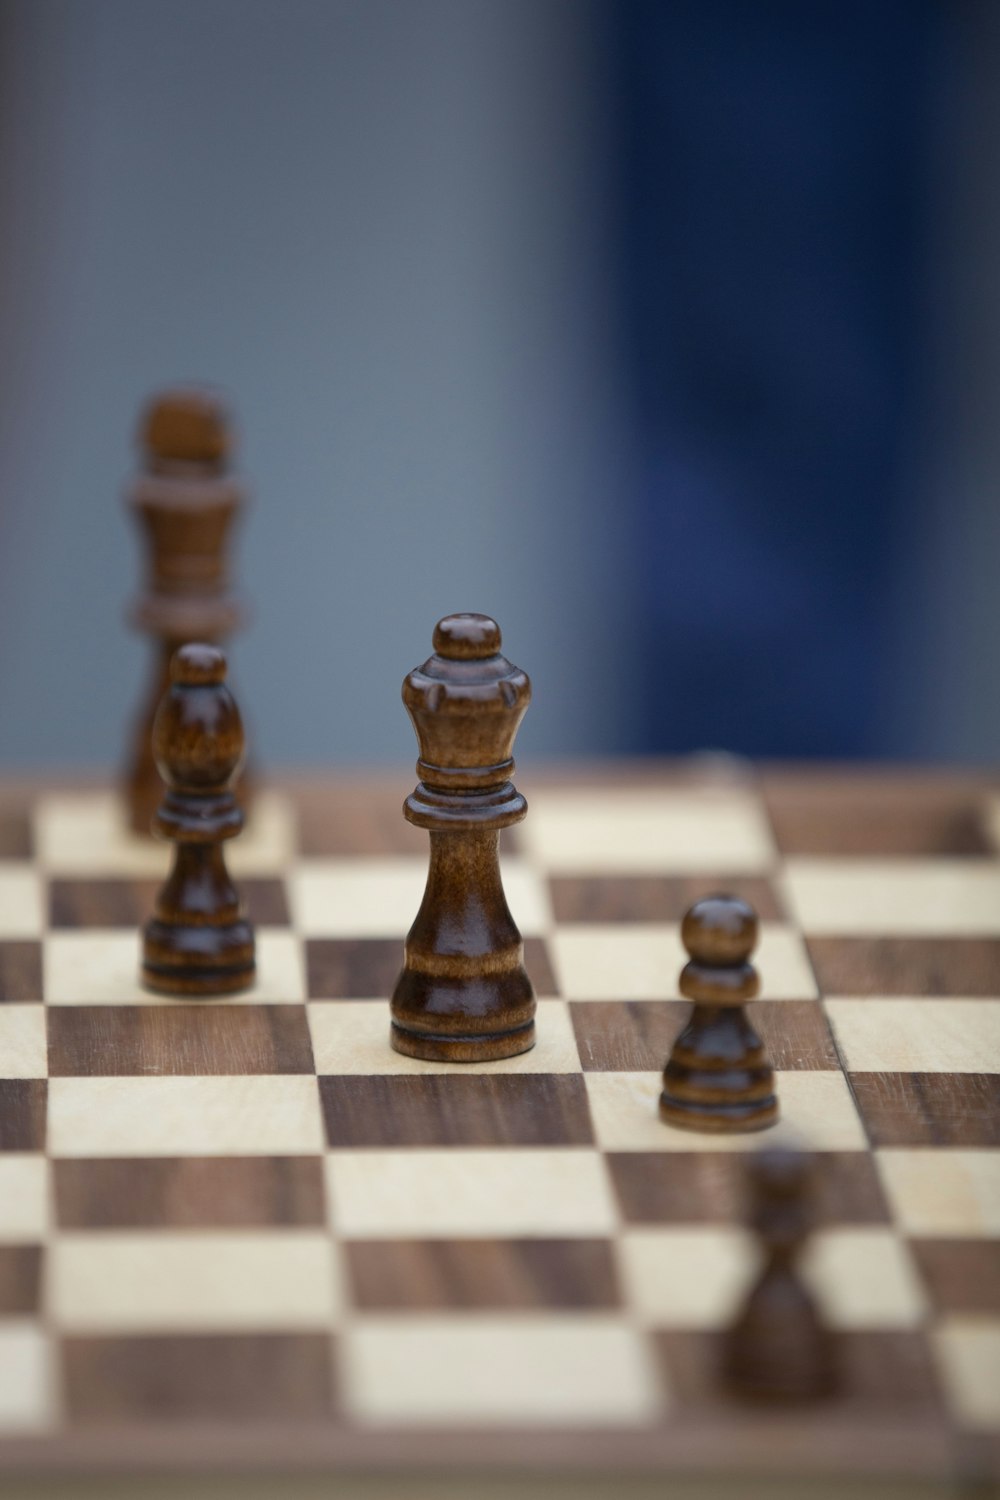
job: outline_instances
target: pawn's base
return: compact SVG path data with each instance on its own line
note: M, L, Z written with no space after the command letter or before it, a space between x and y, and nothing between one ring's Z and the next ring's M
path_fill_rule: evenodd
M256 979L254 935L251 925L242 919L224 926L194 926L174 925L155 918L145 928L140 982L147 988L161 994L191 997L207 997L237 993L250 988Z
M718 1133L748 1133L766 1129L777 1122L779 1115L778 1099L773 1094L747 1101L740 1100L711 1102L690 1100L678 1097L664 1090L660 1095L659 1114L661 1121L674 1127L691 1131Z
M472 1063L494 1061L515 1056L530 1050L536 1043L534 1020L505 1032L468 1035L446 1035L412 1031L392 1020L390 1038L392 1049L405 1055L425 1061L458 1063Z

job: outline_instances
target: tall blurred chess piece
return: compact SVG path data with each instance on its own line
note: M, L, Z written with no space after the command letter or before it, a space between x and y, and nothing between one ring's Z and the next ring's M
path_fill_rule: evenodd
M245 490L229 472L232 433L228 413L219 395L208 388L191 387L165 390L148 405L139 424L144 466L129 490L128 501L138 520L146 552L147 570L145 587L131 609L131 622L153 637L156 656L134 732L124 782L131 827L146 836L165 792L152 753L152 726L156 710L169 685L171 657L188 640L220 644L243 623L244 609L229 587L228 556L232 524L245 499Z

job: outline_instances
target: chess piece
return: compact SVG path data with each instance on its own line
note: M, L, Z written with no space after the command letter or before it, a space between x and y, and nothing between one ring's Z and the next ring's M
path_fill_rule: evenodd
M135 832L147 835L164 790L156 769L151 746L153 717L169 683L169 665L176 649L186 641L222 642L242 621L242 608L228 590L227 551L230 528L243 500L243 489L227 471L231 439L228 416L219 398L209 390L193 388L164 391L145 411L141 431L145 467L130 489L129 502L140 524L147 557L147 586L132 609L132 622L155 638L155 665L138 719L125 782L130 823Z
M191 996L229 994L250 987L255 977L254 934L226 868L222 844L240 832L244 817L231 788L244 758L244 732L238 709L225 684L226 662L222 652L209 644L189 644L179 649L170 663L171 684L156 714L153 730L153 751L158 771L168 789L153 824L155 834L175 842L174 866L157 899L154 915L144 928L142 978L146 987L169 994Z
M806 1153L784 1150L763 1152L749 1162L748 1175L752 1199L751 1222L762 1247L764 1264L735 1322L725 1335L722 1353L722 1380L733 1394L749 1400L783 1402L815 1401L833 1394L837 1384L833 1342L809 1290L801 1280L795 1264L812 1224L810 1201L815 1165Z
M684 916L681 934L689 959L678 981L681 994L694 1003L689 1020L680 1034L664 1070L659 1114L665 1122L685 1129L720 1132L744 1132L766 1128L778 1118L778 1105L773 1086L773 1072L760 1039L747 1018L744 1006L759 993L758 974L749 959L757 940L757 918L751 906L737 898L718 894L696 902Z
M428 1060L458 1062L502 1059L526 1051L534 1044L535 995L523 964L523 944L504 897L498 858L498 831L525 818L527 803L511 782L513 740L532 693L527 675L500 655L501 633L495 621L480 614L456 614L440 621L433 634L434 655L405 678L402 695L419 741L418 785L403 807L407 820L430 833L430 866L422 904L406 940L404 965L391 998L391 1046L407 1055Z

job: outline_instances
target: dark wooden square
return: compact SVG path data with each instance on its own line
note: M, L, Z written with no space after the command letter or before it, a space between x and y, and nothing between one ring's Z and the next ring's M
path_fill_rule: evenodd
M41 1002L43 996L42 943L32 940L7 940L0 943L0 1002Z
M37 1316L40 1310L40 1301L42 1258L43 1252L41 1245L0 1245L0 1317Z
M692 1007L685 1001L595 1001L570 1003L570 1011L584 1071L652 1071L663 1067ZM839 1068L839 1062L827 1020L820 1004L815 1001L788 1001L755 1001L746 1012L762 1040L773 1067L782 1070Z
M695 876L551 876L549 883L555 920L562 923L665 922L680 921L690 905L708 894L722 891L748 900L762 921L784 921L785 913L771 880L761 877L721 873Z
M330 1338L320 1333L276 1333L272 1334L73 1337L61 1341L66 1413L71 1423L170 1422L199 1422L215 1420L316 1421L330 1418L334 1400Z
M1000 1145L1000 1074L852 1072L847 1076L873 1147L979 1147Z
M865 1330L837 1331L832 1335L839 1378L839 1393L816 1410L825 1422L833 1420L850 1407L862 1408L868 1414L904 1407L932 1411L939 1407L940 1395L935 1367L924 1333L912 1330ZM726 1393L720 1377L725 1334L717 1331L670 1329L652 1335L671 1390L680 1407L727 1406L734 1411L753 1410Z
M25 1152L44 1152L46 1141L47 1079L6 1079L0 1078L0 1151Z
M148 1006L53 1006L47 1012L49 1076L231 1075L298 1074L315 1071L305 1005L227 1005L167 1004Z
M386 999L390 996L403 966L404 953L402 940L393 939L313 939L306 942L306 959L308 994L311 999L363 998ZM551 996L559 994L544 938L527 938L524 943L525 967L537 994Z
M710 1223L740 1223L748 1213L746 1162L736 1153L705 1151L683 1152L636 1152L610 1153L607 1158L611 1178L625 1221L632 1224ZM811 1207L816 1225L889 1223L891 1216L875 1165L868 1152L817 1152L814 1195Z
M815 775L798 778L793 773L764 778L765 799L778 846L784 855L824 856L941 857L975 857L992 853L986 818L986 781L938 782L929 777L842 776L824 781Z
M1000 1250L995 1239L930 1239L916 1238L909 1241L909 1247L925 1284L932 1304L938 1314L982 1315L1000 1318Z
M364 1311L445 1311L463 1309L610 1309L622 1306L611 1242L604 1239L579 1239L415 1240L350 1241L345 1246L353 1304Z
M396 939L312 939L305 944L308 994L311 999L364 998L386 999L390 995L403 964L403 943Z
M1000 994L1000 940L984 938L835 937L807 937L807 946L819 988L824 995L989 996Z
M136 927L144 924L153 911L160 883L154 880L117 878L80 879L56 878L49 882L49 922L54 929ZM236 881L251 920L258 925L287 926L290 922L284 882L277 878L248 877Z
M59 1159L52 1164L57 1222L62 1229L213 1228L246 1228L260 1226L321 1226L325 1223L322 1169L319 1157L263 1157Z
M451 1070L448 1074L323 1076L319 1081L328 1142L331 1147L380 1147L592 1145L593 1137L584 1081L579 1074L469 1074Z

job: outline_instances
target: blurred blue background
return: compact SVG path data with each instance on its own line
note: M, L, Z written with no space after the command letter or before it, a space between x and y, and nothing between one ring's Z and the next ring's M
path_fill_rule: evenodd
M510 655L532 673L536 698L519 740L523 754L581 756L722 748L757 755L995 761L998 741L1000 394L1000 8L987 0L815 0L149 0L0 0L0 762L7 766L114 765L145 674L146 647L122 622L139 580L138 546L120 499L134 465L138 408L162 384L198 377L223 386L240 421L239 465L255 496L238 544L238 574L256 619L232 653L262 764L408 762L414 749L397 691L403 674L428 653L435 618L457 608L496 614Z

